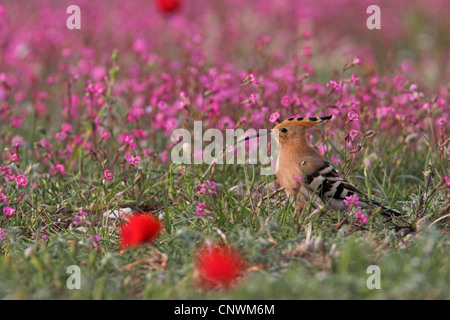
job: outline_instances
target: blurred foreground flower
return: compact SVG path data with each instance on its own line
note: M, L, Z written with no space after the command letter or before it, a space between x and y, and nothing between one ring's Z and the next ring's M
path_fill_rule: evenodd
M196 271L196 278L201 286L206 289L212 289L222 287L228 287L237 281L244 271L245 262L241 255L236 251L226 246L222 246L216 244L216 245L205 247L197 252L195 269Z
M134 213L125 223L120 226L120 238L119 247L124 248L132 246L137 246L147 242L153 242L160 233L162 226L160 222L156 217L151 214L147 213Z

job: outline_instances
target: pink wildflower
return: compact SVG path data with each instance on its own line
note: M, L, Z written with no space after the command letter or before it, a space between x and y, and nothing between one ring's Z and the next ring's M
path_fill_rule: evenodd
M10 207L11 206L7 206L3 208L3 213L7 216L11 216L16 213L16 210Z
M51 151L53 149L53 145L47 140L45 139L41 139L39 143L41 147L48 151Z
M6 232L2 230L1 230L0 231L0 244L3 242L7 242L6 238L5 240Z
M11 142L14 148L17 148L22 146L26 143L25 142L23 138L24 137L22 137L18 135L17 135L12 138Z
M127 133L128 134L124 134L119 137L119 140L124 143L128 145L133 149L135 149L137 146L133 136Z
M114 175L112 171L110 170L105 170L104 173L104 178L108 180L113 180Z
M337 166L341 164L342 162L339 158L333 155L331 155L331 159L332 163L333 164Z
M355 56L353 59L352 64L355 65L361 65L362 62L361 61L359 57Z
M144 157L147 158L152 152L153 151L149 148L147 148L143 150Z
M368 217L361 212L362 211L357 210L355 213L355 217L361 225L363 225L367 223L368 221Z
M11 155L10 153L11 159L11 160L15 162L19 162L19 159L16 153L12 153Z
M265 36L264 36L260 39L258 39L255 43L256 46L259 47L263 47L270 42L271 42L272 39L271 36L267 35Z
M208 195L216 192L217 191L216 187L216 183L214 181L206 180L205 183L201 184L200 191L200 193L204 194L208 194Z
M147 50L147 46L145 40L138 38L137 40L136 38L133 44L133 49L134 51L139 53L143 53Z
M86 216L87 215L87 211L86 213L83 209L80 209L79 213L74 217L73 225L77 226Z
M348 113L348 119L351 121L358 121L359 119L359 117L357 113L353 111L352 111Z
M285 107L289 107L291 104L292 100L290 96L288 95L284 95L286 96L283 96L281 100L281 104Z
M359 205L359 199L357 195L349 195L351 196L346 196L344 200L344 204L350 208L354 207L358 207Z
M146 139L147 137L147 135L144 130L140 129L133 129L133 131L132 132L135 137L139 139Z
M55 139L58 141L64 141L66 139L67 135L67 133L65 132L59 132L55 134Z
M401 90L406 82L407 80L406 78L400 75L398 75L394 77L393 82L395 87L399 90Z
M200 217L204 215L205 211L204 210L206 209L206 205L205 202L203 202L196 205L196 209L197 215L198 216Z
M46 240L48 237L48 235L43 232L40 232L39 236L37 233L33 232L32 236L34 240L35 239L41 239Z
M313 72L313 70L311 66L311 65L304 61L301 61L301 65L304 72L310 74L314 73Z
M28 183L28 181L25 175L20 175L15 178L17 179L15 179L18 186L25 187Z
M254 105L257 105L258 103L258 99L256 95L257 94L252 93L249 98L250 103Z
M328 150L328 146L325 144L322 145L318 147L319 152L321 155L325 155L327 150Z
M252 119L255 124L258 125L262 125L265 121L265 115L259 110L255 110L252 115Z
M105 129L102 129L100 132L100 136L103 140L107 140L109 139L111 135L110 132Z
M360 131L356 130L352 129L354 130L351 130L349 134L351 141L356 141L360 139L361 138L361 134Z
M60 164L55 164L57 165L52 166L50 170L49 171L50 174L62 174L60 175L65 176L66 172L64 165Z
M443 116L439 118L436 123L438 126L443 126L446 122L446 118Z
M444 179L447 186L450 187L450 177L445 176Z
M175 118L173 117L171 117L167 119L164 125L164 127L167 132L172 132L176 127L177 129L178 124L178 120Z
M277 112L273 113L272 113L269 119L269 122L273 123L277 121L280 117L280 114Z
M145 114L145 110L142 107L138 106L134 106L130 111L129 115L128 115L127 119L129 122L133 122L138 120Z
M9 204L9 201L7 196L2 192L0 192L0 200L2 200L5 204Z
M4 174L6 178L7 178L11 181L13 181L15 178L15 176L11 169L8 167L6 167L4 166L0 168L0 173Z
M166 163L167 161L168 156L168 152L167 150L163 150L160 154L160 159L162 163Z
M91 236L90 239L91 243L87 246L90 248L92 248L96 249L97 252L99 252L103 249L102 248L99 244L100 240L101 240L100 236L96 235L95 236Z
M311 38L311 34L309 30L310 29L303 29L301 33L301 34L306 40L310 40Z
M359 79L357 74L353 73L351 76L351 82L357 86L361 85L360 84Z
M310 46L306 45L303 48L303 53L307 58L311 58L312 56L312 55L311 51Z
M67 133L71 131L72 131L73 127L71 124L67 123L63 123L61 127L61 131Z
M125 160L131 164L131 165L135 165L140 163L141 162L141 158L139 156L135 156L130 153L129 153L125 155Z
M331 88L331 90L337 92L338 94L341 90L341 87L336 81L332 80L330 80L329 83L326 84L326 86Z
M17 117L13 117L11 120L11 124L13 127L20 128L22 125L22 119Z

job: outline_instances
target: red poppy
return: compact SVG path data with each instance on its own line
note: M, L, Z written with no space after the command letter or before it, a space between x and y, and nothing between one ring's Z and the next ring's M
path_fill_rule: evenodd
M159 234L161 230L162 226L160 222L156 217L151 214L145 213L137 213L132 215L125 223L120 226L120 239L119 246L123 248L131 246L137 246L146 242L152 242Z
M225 246L214 245L210 247L206 247L198 251L196 258L196 263L197 279L201 285L207 289L222 287L222 286L227 287L234 283L242 274L245 264L241 255L236 251Z
M181 4L180 0L157 0L157 6L159 10L163 13L170 13L174 12L178 10Z

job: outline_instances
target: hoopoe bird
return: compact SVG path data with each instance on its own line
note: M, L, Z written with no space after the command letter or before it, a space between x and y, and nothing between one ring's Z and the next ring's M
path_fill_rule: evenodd
M278 140L280 147L276 164L276 172L278 181L285 191L288 196L292 197L296 206L303 206L309 203L315 208L341 211L349 209L344 202L346 196L356 195L359 199L360 207L368 209L369 208L377 207L381 209L381 213L386 217L394 215L399 215L399 212L384 206L377 202L370 199L346 180L340 176L333 166L315 149L307 142L306 133L307 129L315 126L325 121L330 120L332 116L317 118L290 118L280 123L266 134L272 134L278 130ZM257 134L242 139L247 140L257 137L263 134Z

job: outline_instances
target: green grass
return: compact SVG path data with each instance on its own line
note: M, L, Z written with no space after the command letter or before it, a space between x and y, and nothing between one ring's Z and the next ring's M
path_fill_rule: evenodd
M448 219L443 219L429 227L416 230L416 221L426 216L431 222L442 216L446 205L444 192L436 191L424 210L420 208L420 194L425 191L427 177L420 178L395 165L398 149L384 158L374 161L372 173L366 173L357 165L348 179L364 189L365 181L370 183L374 197L403 211L406 217L389 222L377 214L368 212L370 220L364 227L340 223L348 213L334 212L312 215L300 214L284 201L281 193L257 207L262 195L274 177L259 177L258 167L225 165L215 167L213 180L221 184L214 195L200 195L198 191L202 176L209 179L211 175L206 166L189 166L182 177L178 172L180 168L172 167L170 173L149 162L133 170L124 169L112 182L96 182L102 168L86 170L84 179L90 183L82 182L79 175L57 179L35 179L38 189L28 188L28 198L20 204L18 212L3 228L8 234L1 247L0 266L0 297L18 299L218 299L450 299L449 283L450 275ZM193 273L193 261L196 249L206 241L223 241L240 250L247 260L247 272L235 287L227 290L203 291L197 287ZM103 217L103 211L127 206L135 210L150 210L164 219L165 231L155 243L124 251L118 249L118 221ZM66 282L70 275L67 271L69 265L78 265L81 271L81 289L68 290ZM367 289L366 282L369 276L366 269L371 265L378 265L380 269L381 289ZM73 225L74 216L82 206L90 213L80 229ZM204 201L211 213L200 218L196 216L195 205ZM99 249L89 237L100 235ZM47 240L34 236L42 231L48 235ZM424 197L422 208L428 202Z

